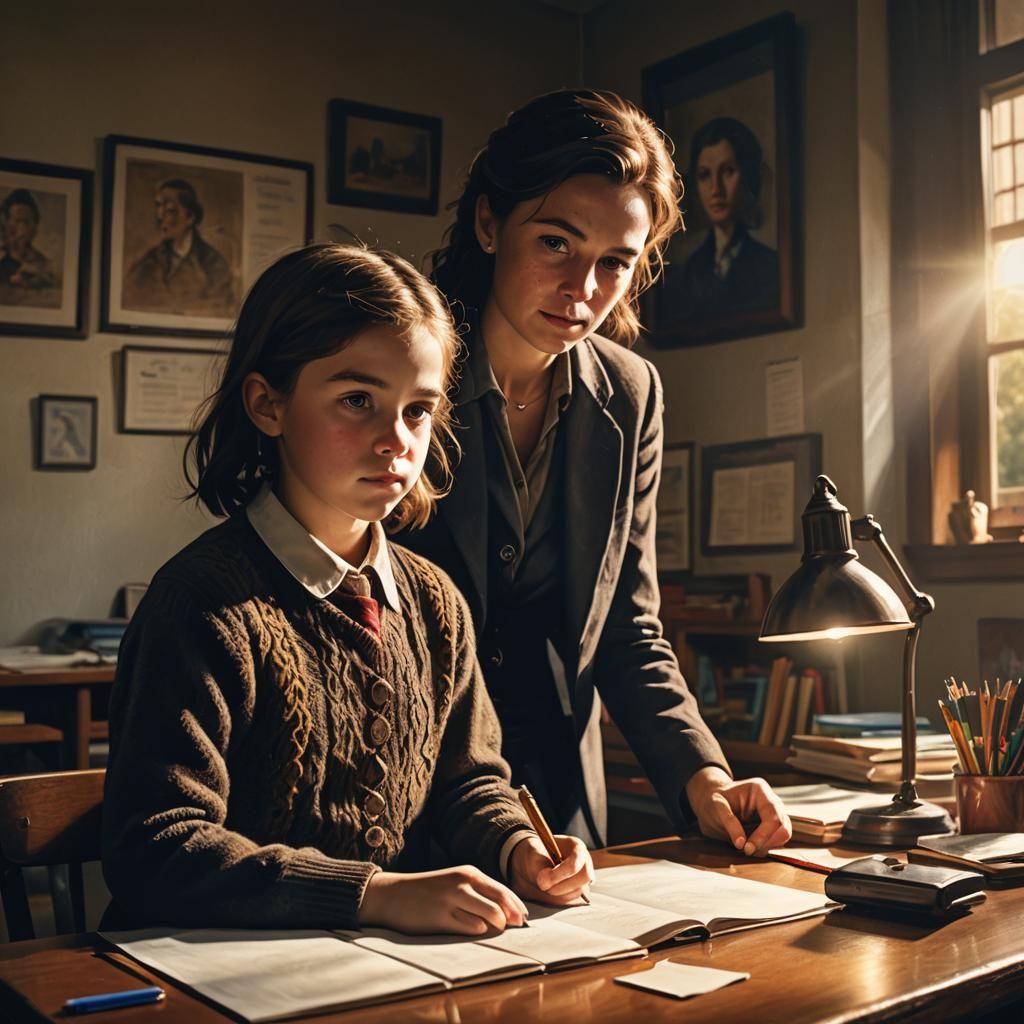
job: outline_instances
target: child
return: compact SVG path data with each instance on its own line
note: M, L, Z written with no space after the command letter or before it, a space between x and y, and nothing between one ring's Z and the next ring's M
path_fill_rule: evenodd
M422 472L429 451L442 474L448 470L440 438L449 433L447 389L458 344L449 312L435 290L407 262L386 252L318 243L284 257L262 274L243 305L222 379L185 454L186 474L198 500L226 521L198 538L158 571L124 638L111 707L111 749L104 808L104 871L113 899L104 926L349 927L370 923L408 931L477 934L525 921L521 896L566 903L584 893L593 869L582 843L561 837L564 861L553 868L509 786L496 717L480 676L468 610L448 577L428 561L386 543L380 520L415 526L427 520L439 491ZM432 840L465 866L426 871Z

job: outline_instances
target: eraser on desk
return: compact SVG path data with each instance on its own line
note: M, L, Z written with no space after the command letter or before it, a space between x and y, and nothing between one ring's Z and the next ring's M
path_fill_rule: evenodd
M679 999L684 999L716 990L740 981L749 980L751 974L677 963L667 960L657 962L652 969L618 977L613 981Z

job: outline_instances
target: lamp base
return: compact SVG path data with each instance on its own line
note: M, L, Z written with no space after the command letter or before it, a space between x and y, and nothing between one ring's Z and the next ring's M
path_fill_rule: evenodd
M851 812L843 828L843 840L853 843L871 846L894 847L913 846L920 836L940 834L954 831L954 825L948 813L937 805L921 801L906 802L896 796L889 804L859 808Z

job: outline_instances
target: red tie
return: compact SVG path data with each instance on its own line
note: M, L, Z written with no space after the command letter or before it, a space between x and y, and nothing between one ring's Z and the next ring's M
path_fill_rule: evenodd
M339 587L331 596L332 602L349 617L361 625L380 641L380 635L379 604L375 599L354 594Z

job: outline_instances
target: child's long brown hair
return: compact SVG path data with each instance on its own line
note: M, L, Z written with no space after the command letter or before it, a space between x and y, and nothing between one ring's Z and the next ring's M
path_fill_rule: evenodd
M279 393L290 394L301 368L311 361L331 355L368 327L385 324L405 331L424 327L442 346L445 396L434 413L428 467L389 519L389 528L420 527L429 519L437 499L451 483L449 452L458 449L450 427L451 406L447 397L458 344L451 313L437 291L409 262L387 251L347 245L316 243L285 255L261 274L243 303L220 385L200 410L198 425L188 442L183 459L190 495L220 517L245 507L266 481L279 471L276 444L260 432L250 420L243 405L242 386L248 374L258 371Z

